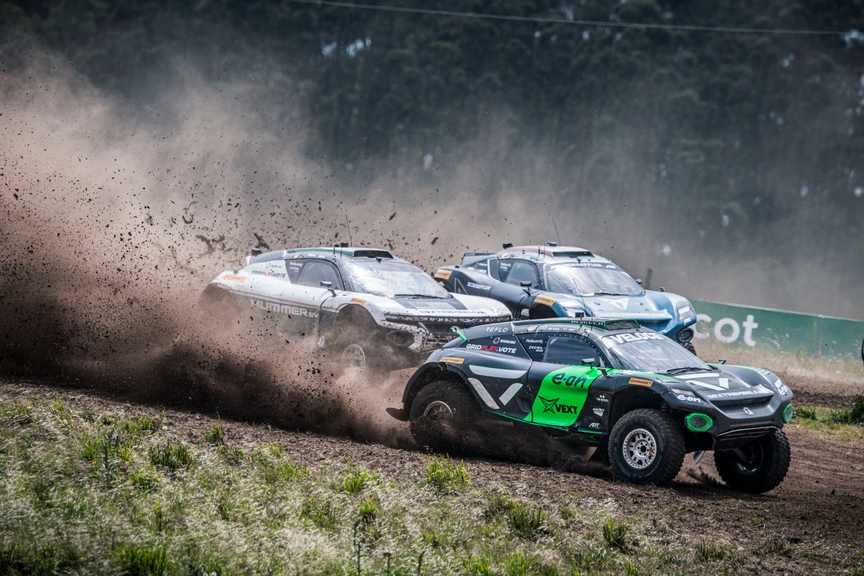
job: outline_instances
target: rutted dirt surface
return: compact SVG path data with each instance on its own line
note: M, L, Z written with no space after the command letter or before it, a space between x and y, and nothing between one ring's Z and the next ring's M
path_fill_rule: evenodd
M702 540L724 543L734 549L756 550L743 569L753 573L835 573L864 563L864 498L860 487L864 472L864 445L859 441L841 441L794 424L786 428L792 444L793 458L789 474L781 486L767 494L755 496L734 492L720 485L709 453L698 466L688 457L680 474L670 488L640 487L613 480L606 469L582 474L561 470L562 466L538 467L523 463L471 458L465 460L473 486L494 489L553 507L557 501L592 499L592 504L629 518L639 517L657 521L657 531L672 531ZM347 458L396 481L416 481L422 476L427 456L409 448L393 448L337 436L327 436L309 432L280 430L267 424L249 424L223 419L228 441L241 446L262 441L281 443L291 458L314 469L334 459ZM157 404L133 404L85 390L67 387L48 382L7 381L0 383L0 400L59 397L70 409L130 415L162 408ZM199 441L213 422L212 417L187 409L167 409L168 422L177 434ZM388 444L404 444L408 426L397 422L391 429L394 436Z

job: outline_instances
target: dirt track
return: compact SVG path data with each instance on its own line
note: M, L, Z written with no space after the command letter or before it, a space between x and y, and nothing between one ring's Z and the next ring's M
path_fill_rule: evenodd
M680 534L729 546L731 550L748 550L743 570L754 573L838 573L864 564L864 496L861 491L861 481L864 476L864 453L861 441L842 441L792 423L787 429L792 444L793 462L784 484L766 495L754 496L729 491L718 483L710 454L696 467L690 457L671 488L639 487L615 481L604 469L588 474L566 472L558 467L537 467L522 463L468 459L468 469L473 485L500 490L544 504L587 499L615 514L652 521L659 533ZM228 439L241 445L260 440L282 444L293 459L314 469L334 459L350 458L355 463L398 481L408 481L422 474L425 456L414 451L306 432L281 431L266 425L251 425L226 420ZM95 412L134 413L152 409L82 390L41 383L8 381L0 384L0 399L58 395L70 408ZM193 439L200 439L213 420L188 408L167 411L170 425ZM831 404L841 404L850 397L830 393L831 383L814 378L798 384L799 398L828 398ZM406 432L396 427L390 445L403 444Z

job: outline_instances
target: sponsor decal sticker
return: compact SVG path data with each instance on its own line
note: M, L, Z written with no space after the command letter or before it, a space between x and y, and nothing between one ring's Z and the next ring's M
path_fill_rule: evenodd
M605 411L605 409L596 407L592 409L594 414L598 416L602 417Z
M247 278L246 276L231 274L227 274L222 278L225 280L241 283L245 281Z
M443 357L440 361L440 362L445 363L463 364L465 359L463 358L455 357L451 357L447 356L449 357Z
M768 390L760 388L762 387L758 387L753 389L747 390L743 390L731 392L727 392L712 394L708 394L707 398L711 399L730 398L753 395L762 394L766 392L771 392Z
M366 300L354 297L355 298L352 298L350 302L355 304L362 305L360 306L365 305L366 301Z
M541 304L547 305L549 306L553 305L556 301L555 299L544 295L540 295L535 298L535 302Z
M483 290L490 290L491 286L484 285L468 281L467 284L468 287Z
M533 403L531 411L524 420L538 424L561 427L569 427L574 425L587 399L588 389L600 372L588 367L574 366L553 371L546 375L541 382L540 389Z
M630 384L641 386L650 386L654 383L652 382L654 381L645 379L632 377L634 378L630 378L629 383Z
M634 333L628 333L606 336L603 339L606 344L609 345L621 344L625 342L633 342L645 340L664 339L666 337L658 333L652 332L638 332Z
M518 350L514 347L506 347L494 345L467 344L466 349L470 350L485 351L503 353L511 354L515 354Z
M449 270L440 269L435 272L434 277L435 278L446 280L450 278L452 274L452 272L453 271Z
M307 309L303 307L287 304L283 304L261 300L252 299L252 306L265 311L284 314L291 316L299 316L311 318L317 318L319 314L317 311Z
M571 406L558 404L561 398L548 399L538 396L538 398L541 402L543 406L543 413L550 412L554 414L576 414L578 415L580 407L578 406Z

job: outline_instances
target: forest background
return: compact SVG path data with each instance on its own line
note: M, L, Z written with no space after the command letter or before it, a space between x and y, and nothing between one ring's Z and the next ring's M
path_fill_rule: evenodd
M390 6L536 18L546 21L515 21L375 10L287 1L8 0L0 4L0 41L10 43L25 35L58 54L102 92L122 101L125 114L141 123L175 121L170 103L180 87L199 82L218 89L241 86L243 120L278 143L281 137L318 166L346 205L374 195L386 220L391 205L419 219L428 214L417 207L430 201L457 211L467 197L481 209L470 226L483 228L487 242L456 242L466 225L454 223L437 231L448 255L462 248L495 250L501 241L540 242L556 239L598 250L640 277L652 268L654 283L692 297L864 319L864 33L864 4L861 0L741 1L578 0L574 1L459 0L435 1L391 0ZM277 189L279 167L247 151L241 160L250 177L244 186ZM618 26L628 23L761 29L753 33ZM780 29L837 32L833 34L773 33Z

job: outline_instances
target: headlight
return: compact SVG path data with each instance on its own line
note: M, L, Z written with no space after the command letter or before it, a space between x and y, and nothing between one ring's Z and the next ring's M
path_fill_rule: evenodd
M679 318L684 321L689 320L695 313L692 308L689 304L678 308L677 311Z

